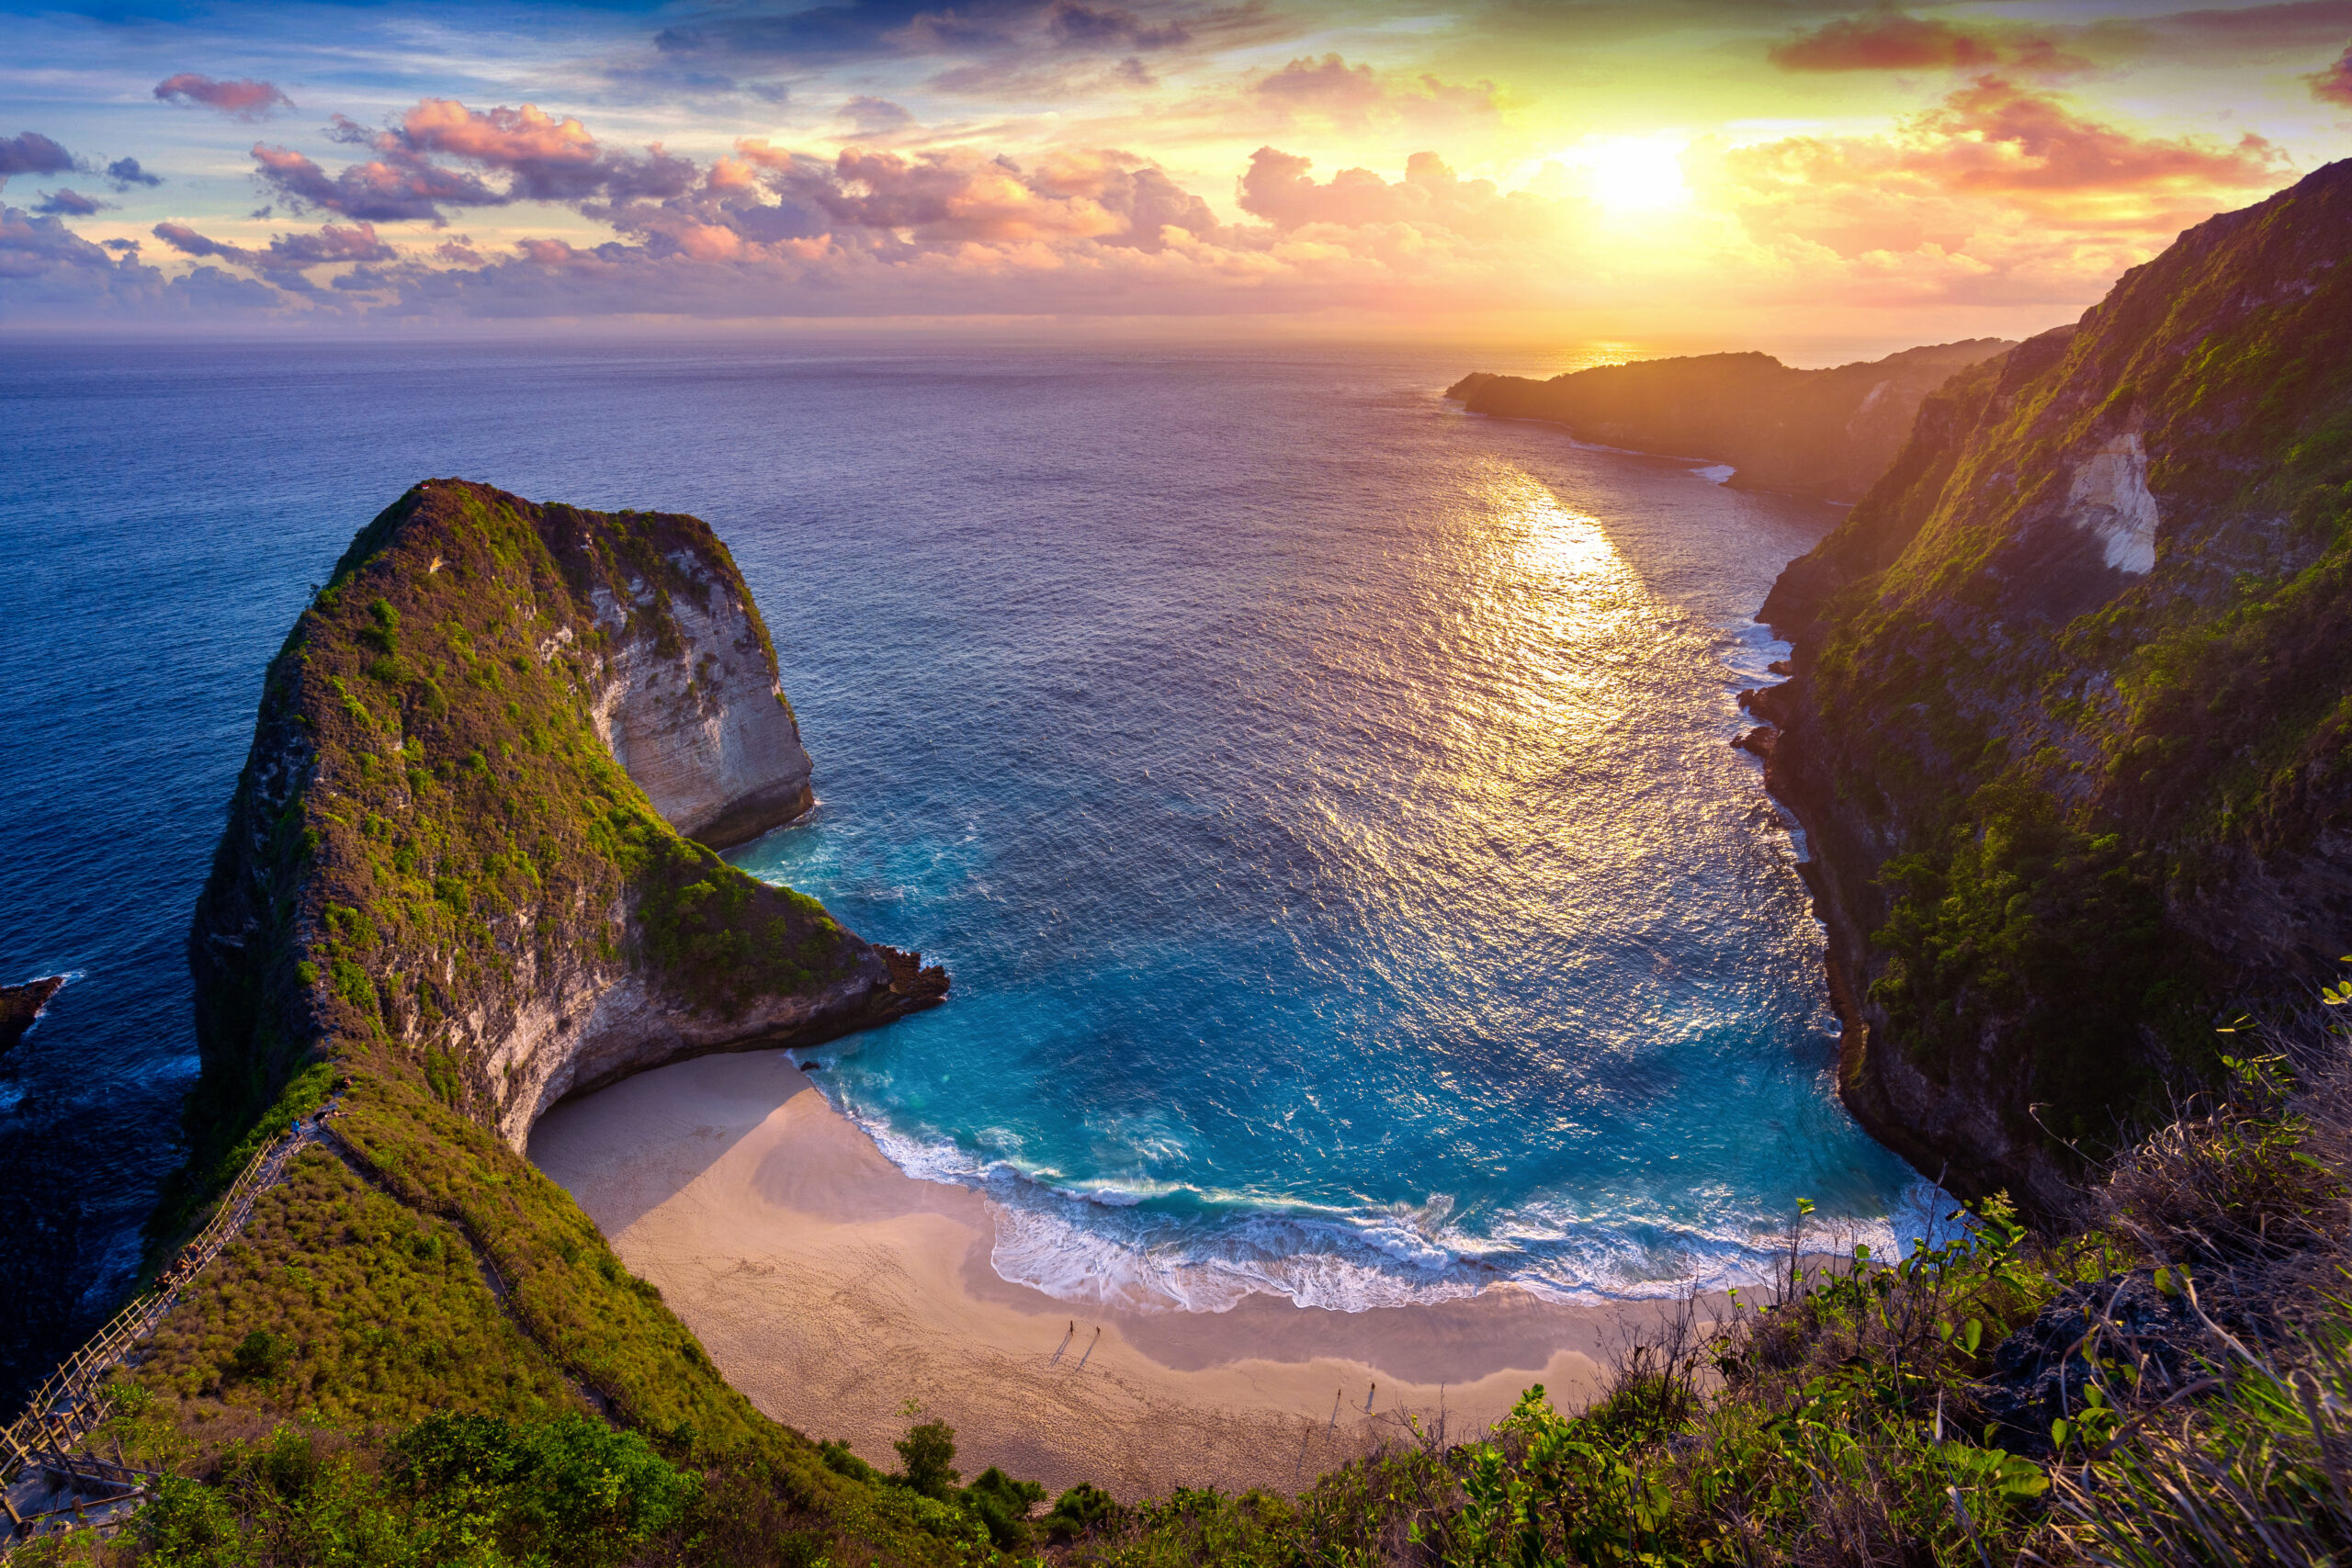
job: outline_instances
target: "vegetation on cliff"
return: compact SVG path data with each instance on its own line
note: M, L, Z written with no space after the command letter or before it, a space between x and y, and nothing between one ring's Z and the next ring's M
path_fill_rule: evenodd
M1640 361L1567 373L1544 381L1483 373L1469 375L1447 391L1473 412L1560 423L1578 437L1600 444L1733 465L1739 483L1850 501L1865 492L1905 441L1922 399L1955 372L2012 346L1999 340L1983 339L1911 349L1877 361L1815 370L1796 369L1758 352Z
M2307 993L2345 947L2352 913L2352 165L2336 164L2256 208L2213 219L2124 278L2084 320L1958 376L1923 407L1912 442L1843 525L1783 575L1762 615L1795 637L1795 681L1756 705L1783 728L1772 771L1816 843L1833 933L1857 992L1848 1098L1880 1135L1974 1191L2007 1184L2054 1202L2079 1146L2113 1148L2120 1126L2161 1111L2163 1084L2215 1072L2209 1024L2252 1002Z

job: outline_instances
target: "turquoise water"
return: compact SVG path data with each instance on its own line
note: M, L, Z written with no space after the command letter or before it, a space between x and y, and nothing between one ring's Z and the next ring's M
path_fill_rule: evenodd
M818 893L856 930L943 957L957 987L945 1010L817 1054L827 1091L910 1173L983 1186L1004 1205L996 1269L1070 1300L1217 1309L1253 1291L1347 1309L1463 1293L1504 1278L1563 1297L1649 1293L1752 1276L1759 1247L1804 1196L1881 1246L1903 1227L1908 1173L1836 1105L1816 931L1756 762L1726 744L1741 727L1734 697L1779 650L1749 618L1777 570L1834 520L1828 508L1724 489L1721 470L1580 448L1554 431L1464 417L1436 396L1444 376L1396 364L1251 361L1144 366L1026 398L996 441L939 441L922 506L885 524L907 576L885 614L796 605L787 663L819 765L820 811L733 857L749 871Z
M75 975L0 1080L0 1386L22 1387L90 1329L125 1286L194 1066L183 936L249 737L263 668L353 532L418 478L460 474L545 499L697 512L730 540L770 623L818 770L819 812L738 857L821 895L858 931L943 957L956 976L948 1007L828 1052L831 1089L910 1170L984 1183L1009 1206L998 1268L1073 1298L1219 1305L1251 1289L1346 1305L1458 1292L1506 1276L1559 1293L1639 1292L1737 1271L1801 1195L1874 1235L1897 1224L1910 1175L1838 1110L1815 927L1754 762L1724 744L1772 647L1747 619L1778 568L1832 521L1823 507L1739 494L1678 463L1578 449L1555 431L1463 417L1437 393L1471 366L1546 374L1565 363L1437 351L1051 351L1022 346L15 343L0 344L0 980Z

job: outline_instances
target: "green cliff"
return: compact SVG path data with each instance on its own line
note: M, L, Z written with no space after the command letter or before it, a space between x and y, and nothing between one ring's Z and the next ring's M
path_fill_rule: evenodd
M816 1448L763 1417L714 1371L691 1332L617 1262L586 1215L518 1154L533 1119L559 1096L685 1054L825 1040L938 1002L945 975L846 932L812 899L751 880L673 826L663 811L735 837L805 807L808 770L764 628L725 547L695 518L537 505L481 485L438 479L416 487L360 532L267 671L253 746L190 936L204 1070L186 1119L193 1157L156 1230L170 1244L252 1151L334 1098L334 1138L297 1154L285 1180L262 1193L243 1236L197 1279L137 1359L132 1445L166 1469L214 1478L160 1512L153 1529L227 1529L243 1442L277 1429L415 1480L418 1454L382 1449L389 1435L436 1412L472 1413L494 1427L423 1430L424 1444L473 1443L516 1476L596 1466L647 1477L636 1524L598 1503L572 1521L615 1550L674 1519L671 1464L766 1532L739 1561L775 1561L798 1529L852 1532L886 1557L940 1549L913 1502L828 1470ZM408 1510L417 1561L447 1561L465 1528ZM572 1527L506 1510L496 1528L527 1547ZM651 765L651 793L615 756Z
M2165 1087L2211 1071L2213 1024L2243 1008L2308 998L2352 937L2352 164L2337 164L2256 207L2212 219L2126 276L2083 319L1960 374L1924 403L1909 443L1844 525L1784 572L1759 616L1794 639L1793 679L1750 699L1781 733L1766 740L1771 783L1806 827L1847 1031L1842 1091L1864 1123L1921 1168L1970 1192L2007 1186L2049 1209L2065 1204L2083 1156L2112 1150L2123 1128L2162 1110Z
M1558 423L1580 439L1609 446L1731 465L1736 484L1850 501L1865 492L1905 441L1922 400L1954 373L2011 347L1999 340L1981 339L1907 350L1883 359L1818 370L1795 369L1758 352L1642 361L1569 373L1543 381L1476 372L1447 390L1471 412Z

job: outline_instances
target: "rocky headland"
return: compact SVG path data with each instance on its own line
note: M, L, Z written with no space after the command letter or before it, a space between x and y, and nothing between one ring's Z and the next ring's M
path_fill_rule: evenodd
M1572 372L1544 380L1482 373L1466 376L1445 393L1474 413L1558 423L1579 439L1605 446L1729 465L1736 485L1853 502L1867 491L1903 446L1923 400L1953 374L2011 348L2003 340L1977 339L1907 350L1876 361L1814 370L1794 369L1762 353L1735 353L1643 361Z
M361 532L268 671L254 743L191 932L208 1121L255 1110L303 1062L328 1059L425 1083L443 1104L521 1148L537 1116L563 1095L698 1052L820 1041L938 1001L945 976L845 931L813 900L737 874L714 853L807 810L810 772L763 624L724 545L694 517L537 505L479 484L437 479L416 487Z
M2166 1108L2166 1090L2216 1071L2217 1026L2240 1009L2306 1006L2352 938L2352 164L2336 164L2256 207L2211 219L2123 279L2084 318L1961 372L1924 400L1908 442L1842 525L1784 571L1758 616L1794 642L1793 678L1747 699L1778 733L1762 739L1770 785L1805 826L1845 1033L1840 1084L1849 1107L1882 1139L1963 1194L2007 1188L2048 1211L2071 1202L2086 1162Z

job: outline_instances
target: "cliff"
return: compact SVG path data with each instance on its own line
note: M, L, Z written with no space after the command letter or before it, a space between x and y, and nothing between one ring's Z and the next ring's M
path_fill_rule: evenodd
M1734 466L1735 483L1847 501L1857 499L1876 480L1905 440L1922 400L1953 374L2011 347L2001 340L1981 339L1910 349L1881 360L1817 370L1794 369L1758 352L1644 361L1573 372L1543 381L1476 372L1447 390L1471 412L1561 423L1579 440Z
M814 900L746 877L680 829L728 840L786 818L808 802L808 768L760 616L723 544L694 517L537 505L482 485L435 479L412 490L359 533L266 671L253 744L189 936L203 1071L185 1117L191 1158L151 1227L159 1254L188 1238L231 1179L265 1148L283 1156L232 1243L200 1270L175 1264L179 1294L119 1379L113 1439L176 1475L141 1521L172 1561L620 1562L663 1529L679 1557L801 1568L843 1535L877 1562L965 1561L979 1529L956 1511L861 1479L732 1390L654 1288L628 1274L579 1206L519 1153L533 1120L560 1095L695 1052L813 1042L889 1021L943 999L946 976L846 931ZM331 1494L363 1510L291 1545L278 1500L313 1510ZM254 1438L297 1479L251 1486Z
M2245 1006L2307 1001L2352 932L2352 164L2338 163L2257 206L2208 220L2122 280L2081 320L1962 372L1925 400L1905 449L1841 526L1783 573L1759 615L1794 640L1793 678L1749 700L1781 731L1766 744L1770 782L1806 827L1846 1032L1840 1083L1848 1104L1876 1134L1964 1193L2007 1186L2048 1211L2067 1203L2082 1156L2110 1150L2130 1123L2161 1109L2165 1087L2209 1070L2217 1022Z
M758 612L723 544L693 517L537 505L481 485L437 479L414 488L360 533L269 669L252 748L190 937L205 1077L192 1126L245 1121L300 1062L323 1057L390 1073L420 1072L442 1101L521 1148L537 1116L564 1094L696 1052L822 1040L937 1001L945 976L846 932L812 900L741 875L707 847L750 837L807 808L809 768Z

